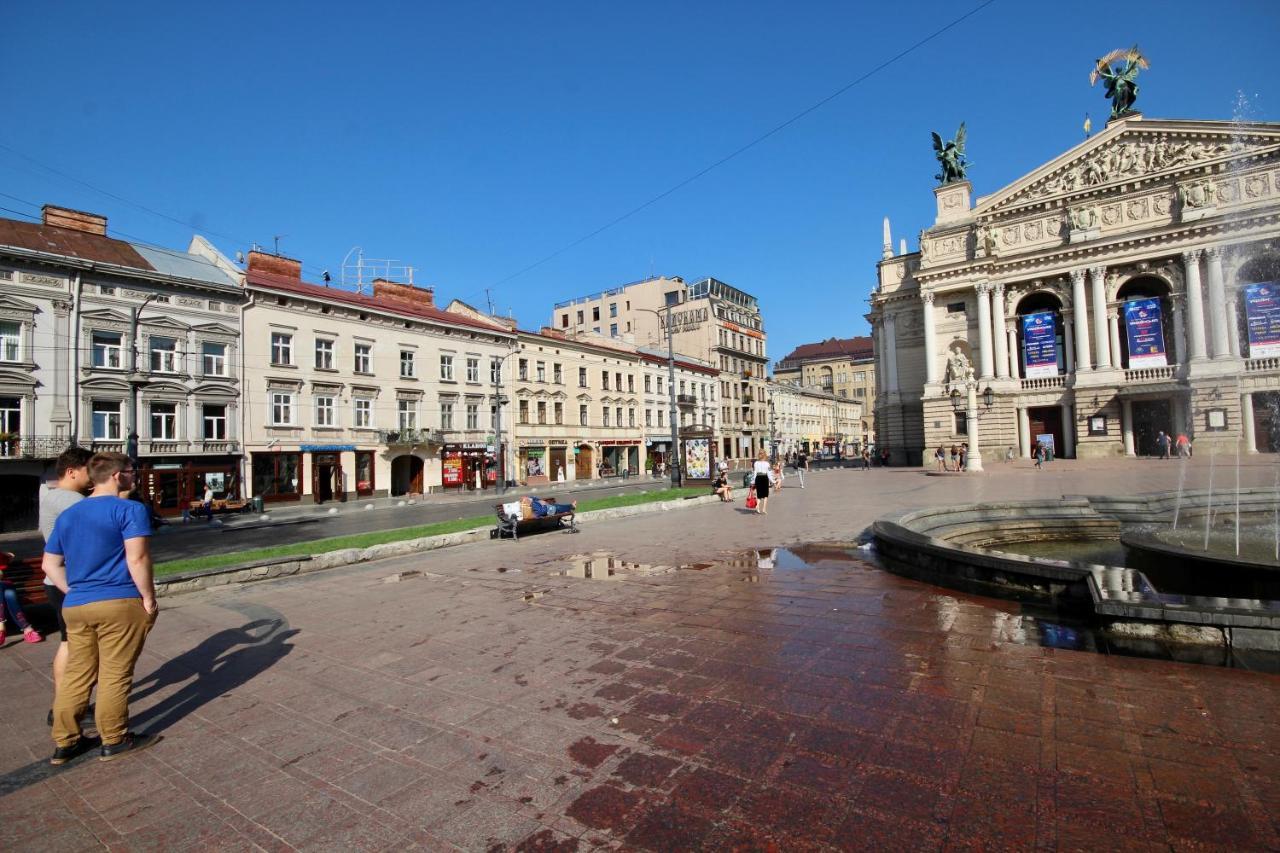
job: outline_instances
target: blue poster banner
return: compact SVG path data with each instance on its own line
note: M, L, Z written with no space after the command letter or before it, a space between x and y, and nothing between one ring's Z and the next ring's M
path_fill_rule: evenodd
M1039 312L1023 315L1023 340L1024 374L1025 378L1051 377L1058 375L1056 339L1056 322L1054 312Z
M1124 302L1124 315L1129 353L1128 364L1130 368L1161 366L1167 366L1167 359L1161 321L1161 306L1158 298L1141 298Z
M1245 285L1244 289L1250 358L1267 357L1280 355L1280 283L1272 282Z

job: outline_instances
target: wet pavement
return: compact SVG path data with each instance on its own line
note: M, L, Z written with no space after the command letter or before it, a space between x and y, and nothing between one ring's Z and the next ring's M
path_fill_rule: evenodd
M6 846L59 849L648 849L1275 849L1280 846L1280 677L1248 671L1072 650L1042 644L1017 604L944 591L882 572L844 544L800 544L849 538L883 510L997 489L1007 497L1048 488L1068 492L1075 483L1008 472L978 483L949 480L921 495L918 480L874 471L810 475L807 491L783 489L762 519L722 505L590 526L581 535L543 534L169 600L139 665L133 710L135 728L165 733L164 743L125 762L79 761L55 773L46 766L49 644L0 649L0 819Z

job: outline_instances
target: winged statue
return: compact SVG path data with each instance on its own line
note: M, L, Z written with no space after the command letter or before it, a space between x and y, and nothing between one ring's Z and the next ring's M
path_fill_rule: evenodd
M1140 70L1149 69L1149 62L1136 45L1129 49L1117 49L1098 59L1090 75L1091 86L1096 84L1098 78L1104 80L1106 88L1106 96L1112 103L1111 118L1115 119L1134 112L1133 106L1138 94L1137 77Z
M962 121L954 139L946 142L935 132L931 133L936 158L941 165L942 172L934 177L943 185L964 180L969 166L965 158L965 148L966 132L965 125Z

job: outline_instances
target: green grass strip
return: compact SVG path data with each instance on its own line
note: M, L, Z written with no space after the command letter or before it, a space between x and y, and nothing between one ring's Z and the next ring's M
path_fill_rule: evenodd
M289 557L311 555L353 548L366 548L376 545L487 527L494 524L493 513L485 515L409 527L382 530L257 549L164 562L155 566L156 577L202 570L212 570L239 564ZM579 512L637 505L707 494L707 490L699 486L642 493L633 493L580 501L578 507Z

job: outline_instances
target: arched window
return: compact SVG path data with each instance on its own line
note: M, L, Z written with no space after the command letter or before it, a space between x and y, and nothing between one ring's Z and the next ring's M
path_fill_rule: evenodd
M1172 305L1169 285L1161 279L1149 276L1140 276L1126 282L1118 292L1120 333L1119 337L1120 351L1117 357L1122 368L1177 364L1180 357L1173 340ZM1143 353L1134 356L1132 364L1130 351L1131 339L1142 341ZM1151 316L1151 300L1155 300L1158 317ZM1158 319L1158 324L1150 323Z
M1053 325L1053 348L1056 359L1056 375L1066 374L1065 345L1065 333L1061 314L1062 304L1058 297L1051 293L1042 291L1027 296L1020 300L1016 309L1017 364L1018 378L1027 378L1028 368L1026 338L1026 318L1031 315L1051 314Z

